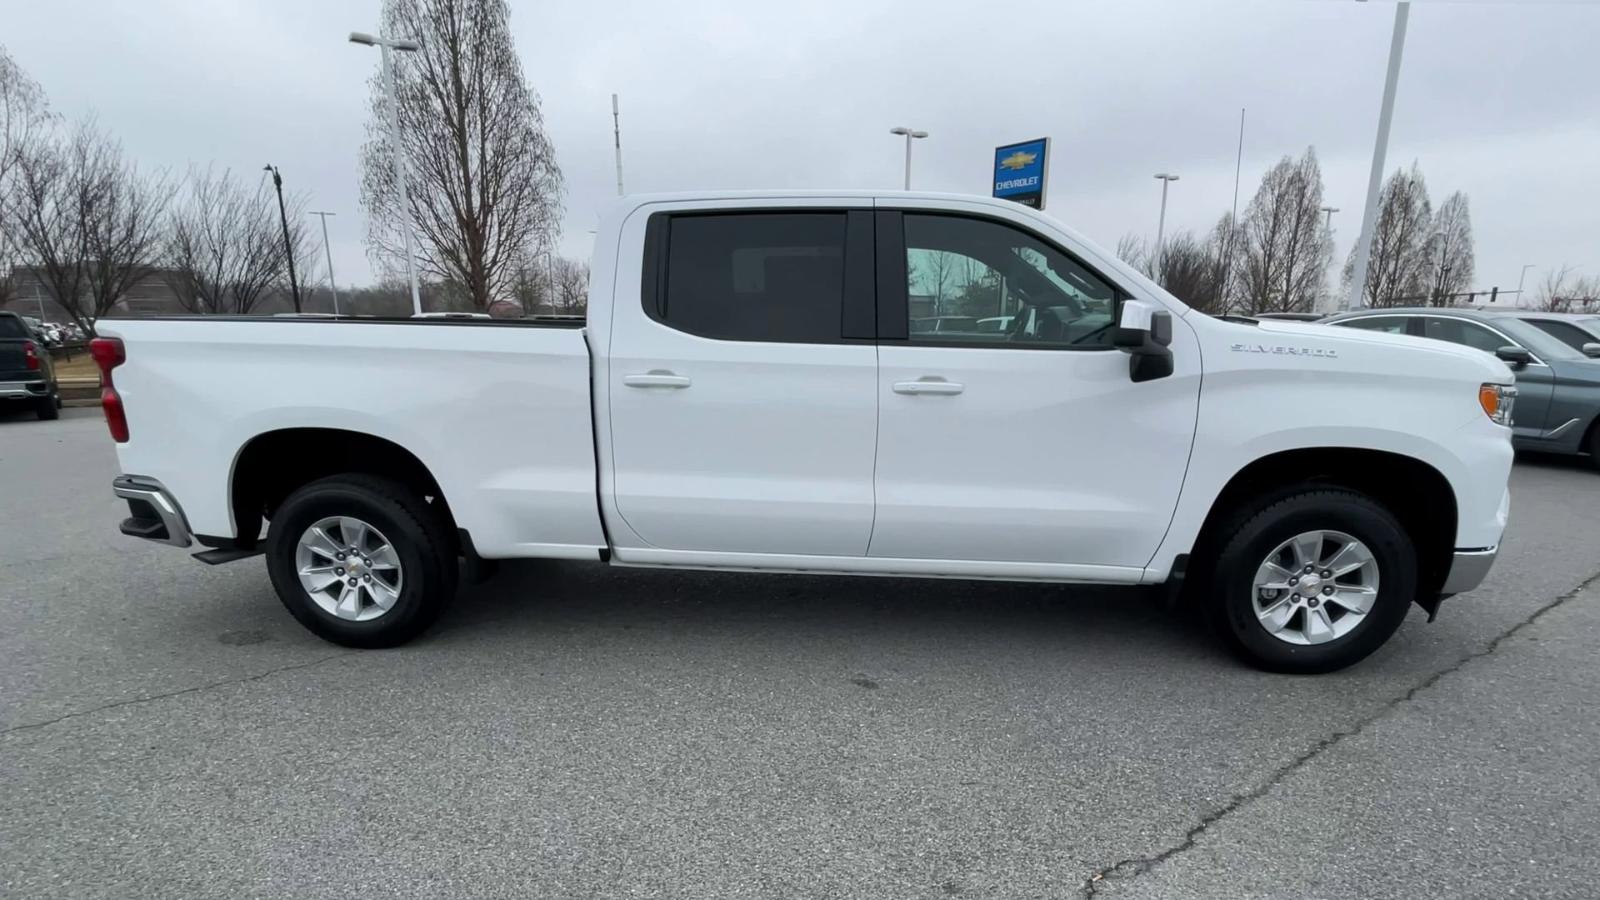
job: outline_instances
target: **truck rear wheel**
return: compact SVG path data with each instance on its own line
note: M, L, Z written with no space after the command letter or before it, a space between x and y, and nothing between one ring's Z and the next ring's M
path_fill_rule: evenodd
M1404 619L1416 591L1418 569L1415 546L1390 511L1366 496L1349 490L1308 488L1266 499L1240 512L1220 531L1222 548L1211 574L1207 607L1215 630L1229 647L1253 665L1272 671L1309 674L1340 670L1370 655L1392 635Z
M289 612L312 632L331 642L351 647L374 648L401 645L426 629L447 606L456 588L457 560L443 517L423 499L397 482L369 475L349 474L320 479L296 490L274 511L267 537L267 563L273 586Z

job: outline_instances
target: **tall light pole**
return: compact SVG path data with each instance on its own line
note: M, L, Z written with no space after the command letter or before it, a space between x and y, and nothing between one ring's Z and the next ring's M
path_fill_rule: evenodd
M620 127L618 95L614 92L611 96L614 128L614 139L617 191L619 197L624 195L624 189L622 159L620 144Z
M1157 173L1154 177L1163 182L1159 222L1153 265L1156 280L1159 282L1160 277L1164 235L1164 223L1167 200L1168 189L1171 182L1179 180L1179 175L1166 173Z
M331 249L328 237L326 218L336 213L321 211L310 211L309 215L318 216L321 220L323 234L324 238L325 258L327 264L329 284L333 299L333 311L335 315L339 315L339 304L331 256Z
M379 37L360 32L352 32L349 36L350 42L370 46L378 46L381 50L381 75L388 102L390 115L389 132L394 177L398 186L407 271L411 290L414 315L421 315L422 307L413 251L413 239L403 145L400 140L400 114L396 92L390 51L416 52L421 47L416 40Z
M1325 214L1325 230L1331 232L1331 215L1341 210L1338 207L1324 206L1320 208Z
M904 190L909 191L911 187L911 166L912 144L913 139L923 139L929 136L927 131L914 130L907 127L900 126L889 129L891 134L905 136Z
M1384 168L1398 78L1402 58L1409 11L1409 0L1399 0L1396 7L1390 52L1378 128L1361 228L1357 241L1350 296L1345 300L1345 309L1360 306L1364 298L1379 195Z
M1526 273L1528 269L1533 267L1537 264L1525 264L1522 267L1519 279L1515 303L1518 307L1522 306L1522 294Z
M280 210L280 218L294 309L296 313L302 312L302 303L295 272L293 247L287 222L285 205L282 192L282 180L278 169L270 164L264 165L264 171L271 172Z

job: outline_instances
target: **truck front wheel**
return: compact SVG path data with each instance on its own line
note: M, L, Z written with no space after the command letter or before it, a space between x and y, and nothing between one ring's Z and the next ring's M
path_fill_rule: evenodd
M443 518L418 495L397 482L368 475L348 474L319 479L296 490L274 511L267 537L267 565L275 590L291 614L316 635L334 643L361 648L389 647L404 643L423 631L438 617L454 594L457 576L456 557Z
M1308 488L1267 498L1239 512L1220 532L1221 549L1210 578L1208 610L1215 630L1232 649L1250 663L1271 671L1311 674L1338 670L1362 660L1385 642L1401 624L1416 592L1418 567L1415 547L1405 530L1388 510L1361 493L1337 488Z

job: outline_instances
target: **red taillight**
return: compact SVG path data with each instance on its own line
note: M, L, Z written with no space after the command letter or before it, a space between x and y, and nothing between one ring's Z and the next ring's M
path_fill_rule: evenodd
M125 413L120 396L115 389L108 385L102 387L101 400L103 410L111 435L116 443L121 443L129 441L129 433Z
M102 386L101 397L102 408L111 434L115 442L121 443L129 441L129 432L124 408L119 394L114 387L112 369L126 361L125 349L121 339L97 337L90 341L90 354L100 370Z
M40 360L37 354L37 348L33 341L25 341L23 347L25 358L25 365L28 370L39 370L41 366Z

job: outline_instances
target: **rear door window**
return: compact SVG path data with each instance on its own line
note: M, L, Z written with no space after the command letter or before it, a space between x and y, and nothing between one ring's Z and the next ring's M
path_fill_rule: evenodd
M1399 316L1373 316L1337 321L1330 324L1367 330L1399 334L1407 334L1408 322L1407 317Z
M1424 318L1424 336L1431 338L1472 347L1491 353L1513 342L1485 327L1463 319L1431 316Z
M666 238L665 278L650 310L652 297L646 295L646 306L656 319L673 328L696 335L725 340L808 343L840 341L845 291L846 212L690 214L669 217Z
M1575 349L1581 351L1586 343L1600 342L1600 338L1577 326L1569 323L1556 320L1536 319L1528 319L1527 322Z

